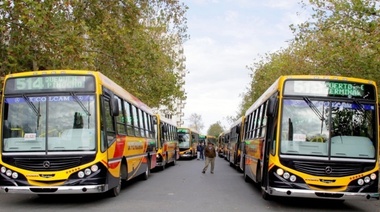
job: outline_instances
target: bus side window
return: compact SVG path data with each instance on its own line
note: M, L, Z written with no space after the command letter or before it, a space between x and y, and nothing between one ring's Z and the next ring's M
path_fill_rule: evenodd
M104 116L103 123L105 126L106 131L106 135L108 146L112 144L115 140L116 136L115 128L113 118L111 115L110 111L111 111L110 99L106 98L104 98L104 102L103 107L104 110L103 115Z

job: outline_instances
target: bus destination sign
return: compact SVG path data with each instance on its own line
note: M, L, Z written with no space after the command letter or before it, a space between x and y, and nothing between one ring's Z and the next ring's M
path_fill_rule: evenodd
M355 83L351 82L329 81L304 80L287 80L285 86L284 95L311 96L330 96L345 97L354 98L375 99L375 91L373 86L369 84Z
M11 78L7 80L6 89L6 93L26 92L51 91L85 91L94 90L94 80L92 76L72 76L74 75L68 76L61 75L57 76L36 76L15 78Z

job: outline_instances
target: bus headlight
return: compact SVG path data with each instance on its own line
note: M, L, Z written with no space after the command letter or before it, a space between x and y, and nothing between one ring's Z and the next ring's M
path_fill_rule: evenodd
M371 179L374 180L377 178L376 174L374 173L373 172L370 176Z
M18 178L18 173L17 172L13 172L12 175L13 180L14 179Z
M7 169L5 167L1 167L1 171L0 169L1 173L5 173Z
M91 174L91 170L88 168L84 170L85 175L87 175L87 176Z
M364 180L362 179L358 179L357 183L359 184L357 185L361 185L360 186L364 184Z
M99 167L96 165L92 165L91 167L91 171L94 172L98 171Z
M78 177L81 178L83 178L85 175L83 171L79 171L78 173Z
M284 174L284 170L280 168L278 169L277 169L276 173L280 176L282 176Z
M290 177L290 181L293 182L297 181L296 180L296 176L295 175L291 175Z
M6 174L9 178L12 174L12 171L11 170L8 170L7 169Z
M369 183L370 181L370 177L368 176L367 175L364 179L365 184L366 183Z
M287 172L286 171L283 175L284 180L285 179L289 179L290 178L290 174Z

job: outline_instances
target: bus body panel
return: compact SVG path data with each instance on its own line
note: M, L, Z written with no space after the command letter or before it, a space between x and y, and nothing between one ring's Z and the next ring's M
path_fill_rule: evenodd
M65 100L73 99L74 104L83 109L83 115L95 117L96 149L92 151L49 151L47 155L42 152L23 152L19 150L12 152L4 152L4 140L0 143L2 152L0 158L0 188L2 192L13 193L56 194L91 193L102 193L119 186L121 175L124 180L129 180L141 174L149 173L149 169L153 169L156 165L155 141L153 138L129 136L116 133L113 140L108 137L103 139L104 135L100 123L103 115L101 111L108 108L103 108L103 88L108 89L121 100L129 103L145 114L144 118L154 114L152 110L138 99L132 95L108 78L99 72L76 70L50 70L45 71L27 72L6 75L4 83L5 89L8 79L24 78L15 89L30 87L27 91L33 95L70 95ZM74 83L66 81L72 76L94 76L93 88L84 85L77 90L73 86L82 86L79 81ZM28 140L36 139L34 134L26 133L20 128L14 129L13 133L23 143ZM94 96L95 106L90 109L96 111L89 112L86 96L76 96L75 92L87 93ZM22 96L15 90L11 93L3 92L2 99L6 96ZM31 108L37 103L29 97L24 96L24 100L28 102ZM3 103L1 127L4 127L4 107ZM43 82L44 76L55 81ZM50 130L39 136L50 136ZM62 133L56 133L59 139ZM55 101L60 99L56 98L48 101ZM47 87L53 85L53 90ZM93 89L87 91L84 87ZM52 143L55 139L49 137ZM67 84L72 87L64 88ZM17 164L23 164L19 168ZM60 87L64 89L59 91ZM15 160L17 163L11 162Z
M379 157L377 153L379 146L377 90L374 81L363 79L335 76L325 76L302 75L298 76L280 76L256 102L249 108L245 114L247 126L244 133L244 145L245 165L244 176L251 179L261 187L265 199L272 195L277 196L331 199L338 199L379 200L379 194L378 186L379 180ZM332 123L331 118L347 117L352 114L357 114L356 122L348 127L352 127L360 120L372 120L367 123L363 122L361 131L340 129L342 133L340 137L328 131L327 138L320 135L314 137L305 135L296 130L306 126L317 117L325 121L321 126L325 128ZM303 117L308 117L308 122L300 122L297 116L291 116L293 120L283 119L285 107L294 107L290 111L296 114L304 110L314 111ZM277 97L275 111L271 112L274 117L267 117L266 109L270 97ZM288 81L296 86L301 85L306 89L290 90L285 85ZM266 117L262 124L257 124L257 117ZM310 85L322 86L317 89L309 89ZM268 149L268 158L264 157L265 151L264 147ZM369 127L369 140L364 134ZM263 165L267 165L267 172L263 174ZM345 97L346 94L357 96L353 100L352 96ZM330 90L323 91L328 84ZM260 108L264 110L258 115ZM354 147L356 143L361 146ZM285 89L287 94L283 96ZM266 146L267 141L271 144ZM329 153L332 156L326 157ZM297 79L301 83L296 83ZM263 133L259 129L264 129ZM359 87L355 87L358 83Z

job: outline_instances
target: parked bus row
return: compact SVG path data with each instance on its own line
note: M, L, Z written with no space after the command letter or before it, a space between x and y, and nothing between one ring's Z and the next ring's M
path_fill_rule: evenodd
M122 186L125 182L137 177L147 180L152 169L157 168L163 169L167 164L175 164L179 156L179 150L177 128L174 123L154 113L152 109L111 80L99 72L72 70L43 71L9 74L4 79L4 84L1 100L1 115L0 182L0 191L8 193L31 193L40 195L53 194L94 193L106 193L112 196L117 196Z
M335 76L306 76L280 76L245 113L240 119L218 137L219 148L219 156L224 157L231 165L244 174L244 179L248 182L252 182L260 187L263 199L269 199L273 196L300 197L330 199L343 201L347 199L378 200L379 196L378 184L379 178L379 119L377 86L374 81L363 79Z

